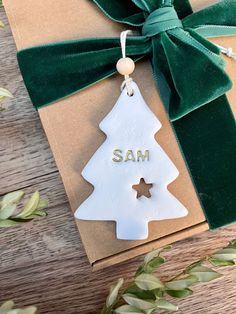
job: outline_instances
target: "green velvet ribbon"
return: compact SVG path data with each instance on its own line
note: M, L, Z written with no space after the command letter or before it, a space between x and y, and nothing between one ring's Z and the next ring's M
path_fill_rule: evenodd
M145 21L143 25L142 32L143 36L150 37L152 37L172 29L172 30L178 28L183 28L183 25L181 21L178 17L177 13L174 7L172 6L164 6L166 7L161 7L155 10L149 14Z
M172 125L209 224L211 228L217 228L236 220L236 165L235 161L236 151L236 138L235 121L225 94L232 86L232 82L224 70L225 62L220 56L220 51L216 46L208 41L206 37L228 36L236 35L236 0L223 0L194 14L188 0L156 0L92 0L106 16L116 22L127 24L138 29L140 36L128 37L126 54L135 60L147 57L151 60L154 77L159 88L161 96ZM29 48L18 52L18 60L23 77L32 101L37 109L70 95L90 86L103 79L112 75L116 72L116 62L121 56L120 42L118 38L91 38L63 42Z

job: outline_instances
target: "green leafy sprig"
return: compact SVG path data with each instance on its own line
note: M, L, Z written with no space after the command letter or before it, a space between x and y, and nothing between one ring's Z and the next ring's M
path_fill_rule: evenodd
M3 101L7 99L8 98L13 98L13 96L8 90L4 88L0 88L0 111L1 111L5 110L1 105ZM0 27L1 25L1 20L0 22Z
M7 194L3 197L0 203L0 227L12 227L17 225L23 223L27 222L35 218L44 217L48 214L42 210L48 206L48 202L45 200L40 198L39 192L37 191L28 199L23 207L19 211L17 207L21 201L24 195L24 191L16 191Z
M157 276L153 274L161 265L165 263L165 258L160 255L163 252L170 249L170 245L161 249L154 250L145 256L143 264L140 266L135 274L133 282L127 288L120 292L121 289L124 284L124 280L120 278L115 286L111 287L110 292L106 300L106 303L103 308L101 314L151 314L160 309L172 312L178 311L178 306L171 303L165 297L180 298L187 297L193 293L192 286L198 283L210 282L222 276L219 272L212 269L211 266L218 267L235 265L236 255L236 240L232 240L228 246L218 251L211 255L205 257L198 261L193 263L184 269L185 270L173 278L165 282L161 281Z
M4 27L4 23L0 20L0 28L3 28ZM2 0L0 0L0 7L4 6L3 5Z
M24 309L13 309L14 305L14 302L12 301L8 301L4 303L0 307L0 314L36 314L37 312L37 308L34 306L25 307Z

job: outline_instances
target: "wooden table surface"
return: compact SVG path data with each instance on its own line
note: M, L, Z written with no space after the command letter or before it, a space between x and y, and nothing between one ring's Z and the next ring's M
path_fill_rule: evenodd
M40 313L92 314L99 313L106 296L109 286L120 277L131 278L132 274L141 262L143 257L136 258L127 262L96 272L91 271L85 252L75 225L62 182L37 113L33 108L25 88L17 65L15 44L3 8L0 8L0 19L5 22L6 26L0 33L0 86L7 88L14 94L15 98L5 103L6 110L0 114L0 175L0 195L16 190L23 189L28 195L36 190L40 190L41 195L49 200L48 217L44 219L31 222L19 227L0 230L0 304L5 300L14 299L19 306L33 304L37 305ZM186 299L174 302L179 304L179 313L190 314L236 314L236 268L222 268L223 277L215 282L194 287L194 294ZM173 250L165 255L170 261L160 269L160 277L165 278L171 277L189 263L226 245L228 241L236 237L236 225L214 232L206 232L199 235L174 244Z

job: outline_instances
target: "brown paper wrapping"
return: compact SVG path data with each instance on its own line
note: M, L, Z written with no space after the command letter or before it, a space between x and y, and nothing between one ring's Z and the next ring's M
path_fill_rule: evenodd
M105 222L76 221L90 262L96 268L104 267L144 253L155 247L164 245L209 229L182 156L156 88L151 72L149 62L140 62L136 67L133 77L138 84L147 103L160 120L163 127L156 135L156 139L170 157L180 171L180 176L169 186L169 190L185 205L189 212L188 216L180 219L151 222L149 226L149 238L145 241L127 241L117 240L115 236L115 222ZM120 94L121 77L117 75L81 92L62 100L55 104L40 109L39 114L46 133L58 167L73 211L86 199L93 190L92 186L83 179L80 174L83 168L97 149L104 142L105 137L98 127L100 122L112 108ZM31 0L5 0L4 4L11 26L17 47L19 49L41 44L85 37L95 37L118 36L125 27L109 20L101 12L90 0L49 0L45 1ZM199 9L216 1L196 0L192 2L195 8ZM232 37L216 39L219 43L227 47L232 45ZM229 71L234 80L236 80L235 65L234 72L230 61ZM231 101L235 98L232 91L229 95Z

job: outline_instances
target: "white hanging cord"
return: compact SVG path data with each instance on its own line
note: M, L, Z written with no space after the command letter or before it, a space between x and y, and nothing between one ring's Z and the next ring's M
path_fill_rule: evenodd
M236 51L235 53L231 47L227 48L216 44L216 45L220 50L222 53L235 60L236 60Z
M133 90L131 86L131 84L133 80L131 77L128 76L130 75L126 75L124 76L125 78L121 85L121 90L122 92L125 87L126 87L128 95L131 96L133 95Z
M126 41L128 34L131 34L132 32L131 30L127 30L122 32L121 32L120 36L120 40L122 53L122 57L123 59L126 58ZM133 90L131 85L132 81L132 78L128 75L130 74L124 74L124 80L122 84L121 85L121 90L122 90L126 87L128 95L131 96L133 95Z
M122 53L122 58L126 58L126 41L128 34L131 34L132 32L131 30L128 30L121 32L120 36L120 40Z
M134 95L133 94L132 83L132 79L129 75L134 71L135 66L134 61L130 58L126 57L126 42L128 34L131 34L132 32L131 30L127 30L120 33L120 40L122 53L122 57L117 63L117 69L120 74L124 75L124 80L122 84L121 85L121 92L125 87L127 90L127 94L130 96Z

